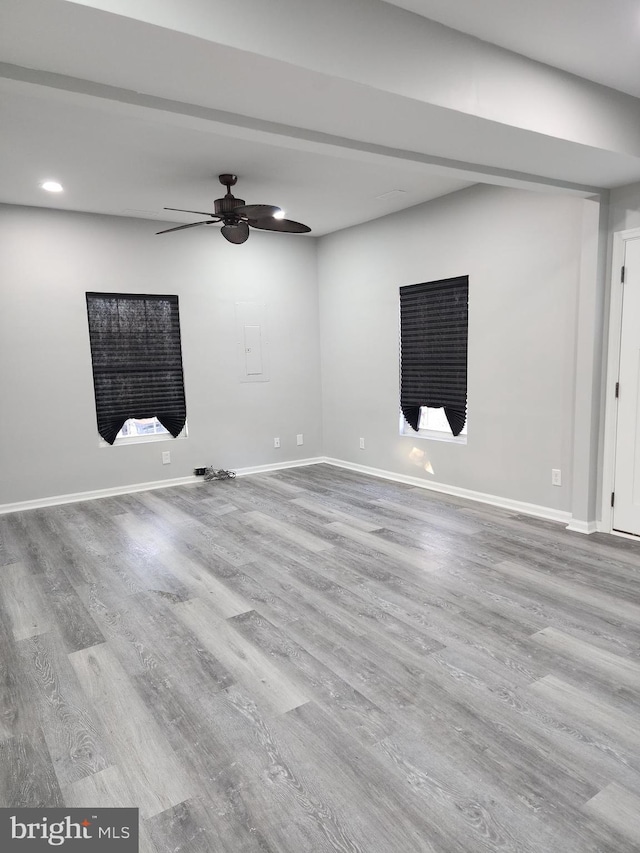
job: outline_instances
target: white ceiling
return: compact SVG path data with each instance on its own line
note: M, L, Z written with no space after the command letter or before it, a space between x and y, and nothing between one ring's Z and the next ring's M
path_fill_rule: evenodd
M187 26L178 29L128 17L128 12L167 10L179 21L185 10L197 15L242 14L239 4L205 0L143 0L135 6L116 0L4 0L0 46L0 202L51 207L184 223L199 218L161 210L165 205L206 211L223 191L215 177L222 171L240 175L235 193L250 203L274 203L321 235L435 198L481 181L536 188L555 186L581 193L640 180L640 146L632 135L618 146L603 138L583 92L578 93L575 126L589 135L587 145L563 132L533 132L538 115L552 124L563 119L543 87L544 109L524 102L519 120L511 125L498 114L474 115L421 96L422 80L394 63L393 25L411 33L415 19L394 6L426 14L444 24L602 82L606 72L618 74L620 90L640 89L637 52L625 51L632 33L628 22L617 68L606 54L621 22L607 29L596 14L597 0L565 0L561 14L552 0L539 0L524 19L525 4L507 0L406 0L390 5L372 0L342 0L331 9L351 11L351 24L366 12L389 17L390 31L368 49L380 76L369 84L343 64L350 42L343 28L341 56L337 44L318 38L308 46L320 54L325 70L305 61L294 21L289 25L292 53L266 33L266 47L258 46L259 25L248 31L246 48L192 34ZM45 179L60 180L65 193L51 196L38 187ZM608 0L607 7L628 11L628 0ZM599 54L590 47L601 29L602 43ZM306 5L325 12L333 0ZM388 56L377 53L389 38ZM448 31L439 27L434 38L445 38ZM422 52L421 35L417 39L417 62Z
M232 171L240 175L234 194L251 203L275 204L285 209L287 217L311 225L316 236L343 228L461 189L471 183L436 174L428 166L398 160L381 163L325 153L214 132L204 121L201 128L186 127L134 110L125 110L106 101L52 97L48 91L0 83L0 113L9 132L0 134L0 172L2 176L0 198L2 202L185 222L196 221L202 217L163 211L164 206L206 211L213 209L213 200L226 192L216 175ZM38 185L51 177L64 185L65 193L51 196ZM396 190L402 192L380 199L376 197Z
M387 2L481 39L528 57L640 98L640 0L434 0L387 0Z

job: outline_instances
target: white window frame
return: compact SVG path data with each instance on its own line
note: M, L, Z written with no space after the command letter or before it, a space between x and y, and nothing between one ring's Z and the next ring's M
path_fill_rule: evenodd
M144 435L137 435L123 436L118 434L112 446L102 438L99 439L99 447L112 447L163 441L184 439L188 438L188 428L186 422L184 428L175 439L168 431L152 433ZM130 420L149 420L147 419L135 419L131 418Z
M438 428L430 428L422 425L429 421L429 412L439 412L439 409L429 409L426 407L421 407L420 429L415 432L405 419L401 410L399 417L399 432L401 436L407 436L424 439L441 441L463 445L467 445L467 420L462 431L458 436L454 436L449 428L444 429Z

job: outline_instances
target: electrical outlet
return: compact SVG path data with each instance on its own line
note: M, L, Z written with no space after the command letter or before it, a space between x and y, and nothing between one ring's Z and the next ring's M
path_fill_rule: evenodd
M171 456L170 451L165 451L163 452L162 453L162 464L170 464L171 462Z
M365 440L362 436L359 440L359 446L361 450L364 450L365 448Z
M296 442L298 446L303 445L303 434L297 434L296 438Z
M204 476L206 473L206 467L199 467L194 469L194 475L197 476Z
M552 469L552 477L551 481L553 486L561 486L561 469Z
M280 438L278 437L274 437L274 448L280 448Z

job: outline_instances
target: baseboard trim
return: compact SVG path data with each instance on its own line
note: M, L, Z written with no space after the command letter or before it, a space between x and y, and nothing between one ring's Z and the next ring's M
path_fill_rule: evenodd
M571 513L551 508L502 497L441 483L430 481L408 475L403 475L388 471L332 458L325 458L325 462L332 465L365 474L406 484L487 504L512 511L566 524L571 522Z
M203 482L203 477L190 476L102 489L54 496L38 499L0 505L0 515L31 510L72 503L176 486ZM326 461L324 457L311 458L237 469L235 474L239 476L315 464Z
M475 501L504 509L566 524L568 530L585 534L595 533L597 529L597 522L586 522L572 519L571 514L567 512L441 483L431 481L329 457L321 456L268 464L236 469L236 476L241 477L253 474L269 472L324 463L361 473ZM108 497L202 482L202 478L191 476L90 491L53 496L45 498L0 505L0 515Z
M66 504L156 489L196 482L199 478L191 476L166 480L148 482L76 493L72 493L13 503L0 505L0 514L5 514Z
M598 532L598 526L597 522L593 521L588 522L575 519L572 519L567 526L568 530L588 535Z
M240 477L252 474L281 470L318 464L327 462L326 457L314 457L300 460L296 460L280 463L268 464L243 468L236 470L236 476Z

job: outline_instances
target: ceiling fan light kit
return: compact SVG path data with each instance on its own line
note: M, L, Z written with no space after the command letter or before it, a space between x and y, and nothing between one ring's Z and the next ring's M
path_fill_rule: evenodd
M262 230L296 233L307 233L312 230L304 224L284 218L283 211L278 206L262 204L246 204L245 200L232 196L231 187L237 183L237 176L229 173L219 174L219 182L228 189L225 196L214 201L214 212L208 212L169 208L163 209L198 214L208 217L206 220L170 228L156 233L162 234L198 226L223 222L221 233L226 240L235 244L242 244L248 239L250 227Z

